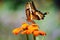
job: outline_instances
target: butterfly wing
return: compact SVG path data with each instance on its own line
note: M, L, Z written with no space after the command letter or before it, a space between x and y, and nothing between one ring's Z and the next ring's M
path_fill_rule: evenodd
M43 13L37 10L36 9L33 2L28 2L26 5L26 14L27 20L31 20L29 21L34 20L39 20L44 19L46 13L43 14Z

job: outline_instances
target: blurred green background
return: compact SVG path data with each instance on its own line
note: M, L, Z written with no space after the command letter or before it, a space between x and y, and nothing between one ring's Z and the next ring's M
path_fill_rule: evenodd
M17 35L17 36L13 34L12 35L12 30L17 27L22 26L20 25L24 22L26 22L25 8L25 4L30 0L0 0L0 40L26 40L26 36L21 35ZM60 40L60 0L32 0L34 3L37 9L38 10L39 10L44 13L44 12L48 12L50 14L46 15L47 16L43 19L45 20L39 20L41 21L35 20L35 22L41 27L39 28L47 33L47 36L43 39L46 40ZM38 40L41 40L43 36L39 36L35 38ZM31 40L33 40L31 36L33 35L30 35L29 38Z

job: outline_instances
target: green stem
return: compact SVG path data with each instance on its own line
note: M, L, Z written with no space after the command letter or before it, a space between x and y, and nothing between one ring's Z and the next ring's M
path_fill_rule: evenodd
M29 40L29 38L27 34L26 33L27 40Z
M36 40L36 37L33 35L34 40Z

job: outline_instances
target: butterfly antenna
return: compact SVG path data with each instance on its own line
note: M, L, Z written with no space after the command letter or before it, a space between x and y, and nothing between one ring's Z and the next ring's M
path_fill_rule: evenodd
M50 14L49 13L49 12L45 12L44 15Z
M45 12L44 15L47 15L47 12Z

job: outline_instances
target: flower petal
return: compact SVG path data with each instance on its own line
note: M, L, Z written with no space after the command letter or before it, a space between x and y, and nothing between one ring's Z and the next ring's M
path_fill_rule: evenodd
M34 31L33 34L34 36L38 36L39 35L39 31Z
M40 35L45 36L46 36L46 33L45 32L40 30L39 33Z
M16 35L23 29L17 28L12 31L12 33Z
M21 27L21 28L26 29L29 25L27 23L23 23Z

